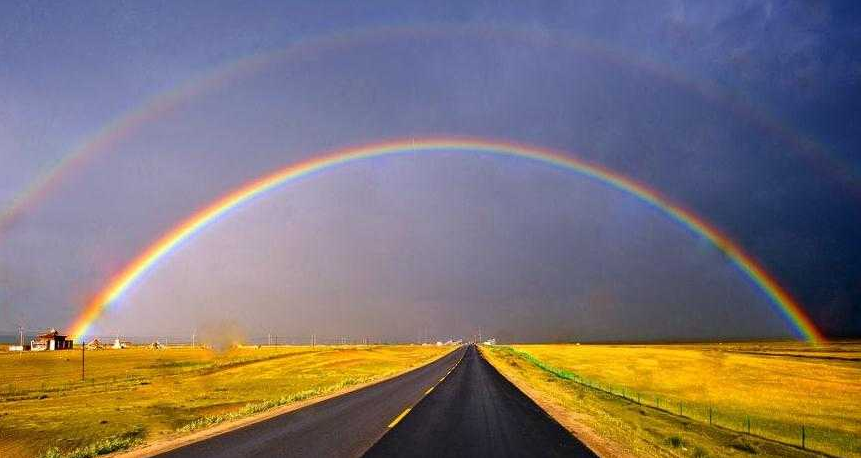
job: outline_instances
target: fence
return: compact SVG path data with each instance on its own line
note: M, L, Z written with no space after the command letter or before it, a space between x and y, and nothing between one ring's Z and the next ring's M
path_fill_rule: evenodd
M704 405L649 392L637 391L621 385L615 385L587 378L568 370L554 367L526 352L507 347L495 347L529 362L535 366L560 378L603 393L622 398L627 401L657 409L670 414L687 418L725 429L785 444L814 452L838 456L861 456L861 438L845 431L820 427L815 428L803 423L790 423L749 414L742 411L719 410L710 405Z

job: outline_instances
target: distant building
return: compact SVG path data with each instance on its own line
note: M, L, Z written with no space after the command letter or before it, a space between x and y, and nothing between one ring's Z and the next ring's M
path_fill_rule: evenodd
M87 342L86 348L89 350L99 350L105 348L104 344L97 338L95 338L88 343Z
M127 348L131 346L131 342L127 341L122 341L118 338L116 338L112 346L113 349L123 349Z
M68 339L66 335L61 335L54 328L50 328L43 334L36 336L36 339L31 340L30 351L43 351L66 350L72 349L73 345L73 341Z

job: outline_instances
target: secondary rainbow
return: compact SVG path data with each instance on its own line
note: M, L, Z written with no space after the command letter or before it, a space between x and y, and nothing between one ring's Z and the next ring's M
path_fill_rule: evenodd
M157 95L138 107L116 118L75 148L65 153L13 198L5 209L0 209L0 235L20 217L49 195L71 173L132 135L142 126L169 113L183 103L222 87L245 76L253 75L275 63L304 55L316 55L322 51L354 46L375 39L399 39L403 36L435 35L448 36L459 33L471 38L485 34L494 34L528 42L540 46L559 46L619 66L631 66L677 85L727 109L735 116L749 121L792 147L789 151L798 153L812 169L824 169L854 195L861 196L861 175L853 164L827 152L822 146L798 135L791 129L779 123L775 117L756 109L743 98L722 89L719 85L686 77L665 63L644 59L631 50L609 47L596 41L546 30L498 26L470 26L446 24L413 24L406 26L382 26L369 29L350 30L317 37L299 38L284 48L266 51L227 62L173 89Z
M656 191L596 164L589 163L548 149L512 143L460 138L431 138L419 140L394 141L334 151L288 166L241 186L193 214L154 242L108 282L106 286L89 303L73 325L71 335L84 337L94 321L123 295L133 284L185 241L238 206L258 196L301 177L338 166L362 160L407 153L461 152L517 157L571 170L633 195L660 210L692 231L708 239L730 259L769 296L785 318L793 325L799 336L812 343L822 342L824 338L797 302L778 283L770 274L739 246L717 229L689 211L671 202Z

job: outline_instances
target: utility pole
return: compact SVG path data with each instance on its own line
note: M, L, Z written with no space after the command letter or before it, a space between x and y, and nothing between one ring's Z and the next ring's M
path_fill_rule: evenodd
M19 330L19 344L22 348L23 351L24 338L23 337L23 325L20 325L18 326Z
M84 336L82 336L81 339L82 358L81 363L81 381L83 382L85 379L85 350L86 344Z
M193 331L192 336L192 348L195 348L195 345L196 333L197 332Z

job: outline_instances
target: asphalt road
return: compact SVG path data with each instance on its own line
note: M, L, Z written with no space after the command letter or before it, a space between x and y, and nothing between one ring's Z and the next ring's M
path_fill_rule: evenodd
M483 358L473 346L469 346L460 364L366 453L366 457L435 457L458 456L480 457L535 456L596 456L532 401L503 377Z
M481 357L473 345L458 349L437 361L393 379L164 453L161 457L282 457L352 457L364 454L369 457L412 456L443 457L448 456L493 457L524 456L596 456L502 376Z
M383 435L389 430L388 425L407 408L413 405L454 366L464 353L465 348L460 348L437 361L398 377L361 390L314 404L296 411L263 421L167 452L158 456L169 457L278 457L282 456L299 457L348 457L361 455Z

